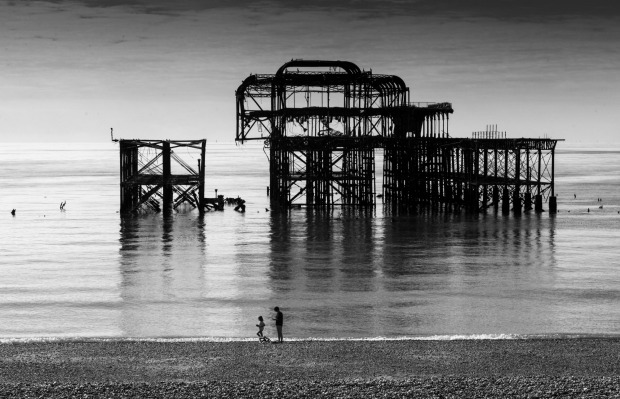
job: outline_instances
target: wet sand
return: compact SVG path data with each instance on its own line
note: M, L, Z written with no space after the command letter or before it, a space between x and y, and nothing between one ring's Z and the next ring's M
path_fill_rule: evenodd
M0 397L248 397L405 397L413 395L423 397L620 397L620 338L575 338L566 339L419 341L303 341L280 344L261 344L257 342L158 342L113 340L28 342L0 344Z

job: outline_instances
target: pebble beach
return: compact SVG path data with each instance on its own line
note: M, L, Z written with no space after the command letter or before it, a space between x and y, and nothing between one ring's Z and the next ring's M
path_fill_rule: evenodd
M177 398L212 397L294 398L339 397L509 397L520 398L573 397L620 397L620 338L583 338L547 339L472 340L312 341L291 341L280 344L261 344L257 342L241 342L118 340L86 340L14 341L0 344L0 396L11 398L60 397L86 397L125 398L132 397Z

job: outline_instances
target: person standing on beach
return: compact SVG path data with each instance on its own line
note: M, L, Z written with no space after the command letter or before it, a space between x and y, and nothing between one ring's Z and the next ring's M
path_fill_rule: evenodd
M283 336L282 332L283 324L283 314L277 306L273 309L276 313L276 317L272 320L276 320L275 321L278 337L278 342L281 343L283 342Z
M265 324L262 316L258 316L259 324L255 325L259 328L259 332L258 330L257 335L259 337L263 337L263 330L265 326Z

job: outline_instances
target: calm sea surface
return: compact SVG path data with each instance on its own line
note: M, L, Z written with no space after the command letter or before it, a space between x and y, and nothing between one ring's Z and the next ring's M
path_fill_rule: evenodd
M244 215L229 208L200 217L196 211L179 212L167 221L159 214L122 219L119 214L119 145L110 142L94 144L0 144L0 338L75 337L135 337L142 338L187 337L240 339L254 337L258 315L266 317L268 335L274 336L272 307L280 306L285 315L285 338L347 338L580 334L620 335L620 145L584 148L561 141L556 152L556 187L559 209L558 215L526 213L521 216L446 214L397 217L384 216L381 206L371 215L348 215L337 210L322 216L299 210L282 213L267 210L268 161L260 145L207 144L207 196L217 187L219 194L247 199L247 211ZM67 202L64 213L58 208L62 200Z

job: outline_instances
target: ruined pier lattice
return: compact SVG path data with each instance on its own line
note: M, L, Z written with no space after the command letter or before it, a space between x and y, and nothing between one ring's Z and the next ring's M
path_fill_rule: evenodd
M321 61L293 60L281 66L275 74L249 75L236 90L237 121L236 140L242 143L247 140L263 140L269 149L272 204L288 207L299 205L316 207L347 206L374 206L377 195L375 184L376 150L383 150L383 180L382 193L389 208L394 211L413 210L423 207L463 208L480 211L492 206L517 212L533 208L542 212L542 200L551 198L550 207L554 211L554 152L557 139L508 139L496 132L476 133L473 139L451 137L449 133L449 115L454 112L449 102L431 103L411 102L409 89L399 76L374 74L346 61Z
M534 209L539 212L543 210L543 200L551 198L550 207L554 211L553 175L554 153L556 141L547 139L475 139L444 138L436 139L403 140L399 141L391 140L386 143L386 147L395 146L394 152L399 158L386 158L386 162L395 162L394 173L405 174L405 178L392 179L404 183L401 187L385 187L387 202L397 209L403 209L412 203L433 208L458 209L463 208L473 211L483 211L489 208L501 209L505 214L511 210L518 212Z
M205 152L206 140L179 141L143 140L119 140L120 150L120 161L121 213L135 213L147 210L167 213L185 204L198 209L202 212L204 205ZM174 151L178 149L196 152L198 162L195 168Z

